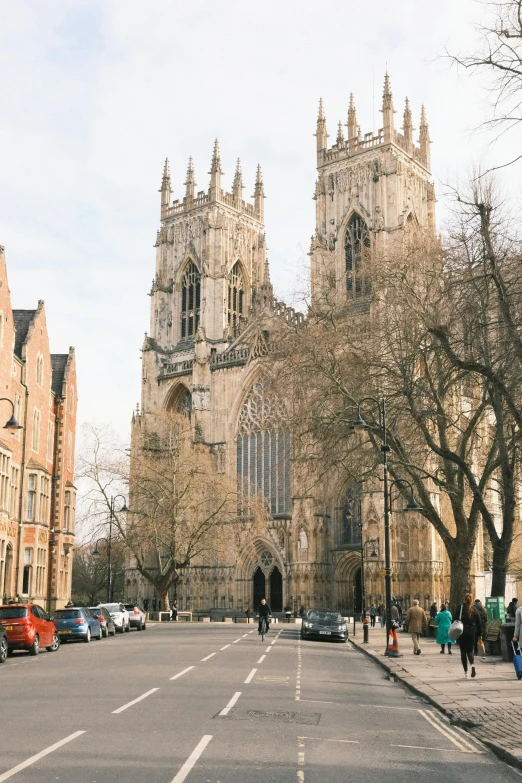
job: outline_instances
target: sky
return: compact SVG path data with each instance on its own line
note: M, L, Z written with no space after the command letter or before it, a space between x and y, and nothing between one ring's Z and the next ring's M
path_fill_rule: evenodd
M263 0L262 4L229 0L0 0L0 68L2 91L0 126L0 244L5 245L13 307L33 309L40 298L45 302L52 352L60 353L75 345L78 366L79 420L110 425L126 440L132 411L140 397L140 347L149 323L150 287L155 265L154 241L159 224L161 174L165 157L169 157L174 199L183 196L187 159L194 157L197 190L207 189L213 140L219 138L225 189L230 190L237 156L241 158L246 197L252 195L256 164L261 163L265 186L265 219L272 280L279 298L292 301L306 271L307 251L314 228L315 128L319 97L323 98L331 144L340 119L345 124L349 95L353 92L362 133L379 128L383 75L389 70L399 128L406 94L417 126L422 102L426 108L432 141L432 171L439 199L438 215L445 219L444 186L462 179L477 161L499 162L510 150L486 146L487 138L472 131L485 117L483 86L479 80L457 72L440 56L447 45L454 52L474 46L474 26L488 11L474 0L372 0L371 4L352 0ZM509 192L519 199L517 167L503 173Z

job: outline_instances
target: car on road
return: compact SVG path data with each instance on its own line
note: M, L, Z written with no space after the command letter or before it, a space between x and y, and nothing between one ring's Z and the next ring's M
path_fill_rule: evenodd
M41 606L33 604L10 604L0 606L0 623L7 634L8 648L9 655L15 650L26 650L32 655L37 655L44 646L48 651L53 652L57 651L60 645L60 639L54 622Z
M100 622L86 607L67 607L56 611L54 617L57 631L62 642L80 639L86 643L90 642L91 638L100 640L102 637L102 631Z
M5 662L8 656L8 642L7 633L0 624L0 664Z
M94 617L98 619L101 625L102 632L102 636L106 638L110 635L114 636L116 632L116 628L113 620L107 607L103 606L96 607L89 607L89 610Z
M140 608L133 604L124 604L125 608L128 612L129 616L130 627L135 628L139 631L146 630L146 617L144 613Z
M123 604L113 602L102 605L108 609L111 617L114 622L117 633L130 632L130 620L129 613Z
M302 639L318 639L347 641L348 635L346 620L336 611L320 609L310 609L305 614L302 621L301 636Z

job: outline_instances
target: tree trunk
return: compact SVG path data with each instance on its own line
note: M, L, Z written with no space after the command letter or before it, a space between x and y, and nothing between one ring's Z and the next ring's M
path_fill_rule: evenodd
M510 545L506 545L506 543L501 540L493 544L492 580L491 593L492 596L505 596L506 574L507 574Z
M161 586L157 586L158 597L161 607L161 611L170 611L170 604L168 594L168 587Z
M458 605L463 603L465 594L470 592L470 575L472 552L466 552L456 547L452 553L448 552L451 570L450 583L450 604L449 608L452 613Z

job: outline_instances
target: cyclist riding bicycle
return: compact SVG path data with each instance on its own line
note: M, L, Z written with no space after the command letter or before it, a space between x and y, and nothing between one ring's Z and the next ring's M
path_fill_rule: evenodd
M269 617L271 614L270 606L267 603L265 599L262 599L258 610L259 616L258 633L261 633L261 626L262 618L266 618L266 630L268 633L269 627Z

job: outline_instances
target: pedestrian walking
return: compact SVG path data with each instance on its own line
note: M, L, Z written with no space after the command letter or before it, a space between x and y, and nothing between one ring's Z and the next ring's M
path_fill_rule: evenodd
M178 611L177 600L173 598L171 609L171 615L170 617L171 621L175 622L177 621Z
M156 598L153 598L152 601L152 610L155 612L157 608L157 603Z
M301 605L300 608L299 613L301 618L303 618L306 612L305 611L304 606Z
M472 595L468 592L465 596L464 603L458 606L453 613L453 621L460 620L463 625L463 631L457 641L460 648L462 665L463 666L465 678L469 680L468 667L468 661L471 668L471 678L476 677L476 672L474 664L474 654L475 638L481 638L483 634L481 618L479 613L472 602Z
M419 600L414 598L413 605L408 610L406 617L406 621L409 633L411 633L413 644L413 650L414 654L419 655L421 654L420 640L421 633L425 632L427 628L427 621L425 612L419 605Z
M372 603L369 610L370 618L370 623L372 628L375 627L376 621L377 609L373 603Z
M148 611L149 603L149 599L147 598L146 597L143 601L143 605L145 613L149 612Z
M441 654L445 654L445 649L446 643L448 648L448 654L452 654L451 646L453 641L448 636L448 631L452 621L451 613L447 609L446 604L442 604L440 610L433 620L437 627L436 643L441 645Z
M483 635L485 635L487 627L487 612L480 599L476 599L474 603L475 607L479 613L481 620ZM475 656L479 656L479 651L478 647L479 643L479 639L477 637L475 640L474 652ZM481 657L484 661L486 658L484 645L482 643L482 653Z
M518 600L515 596L508 605L506 609L506 613L510 621L515 621L516 614L517 608Z
M434 630L436 626L434 621L437 615L438 611L437 607L436 602L433 602L431 606L429 611L430 619L428 628L428 632L430 636L434 636L435 634Z
M249 623L250 619L250 609L248 605L245 610L245 614L247 619L247 623Z
M515 629L513 637L513 642L519 642L522 623L522 606L517 608L515 616ZM519 650L521 645L518 644Z
M380 624L381 628L384 628L385 624L385 608L383 603L380 603L378 607L378 612L380 620Z

